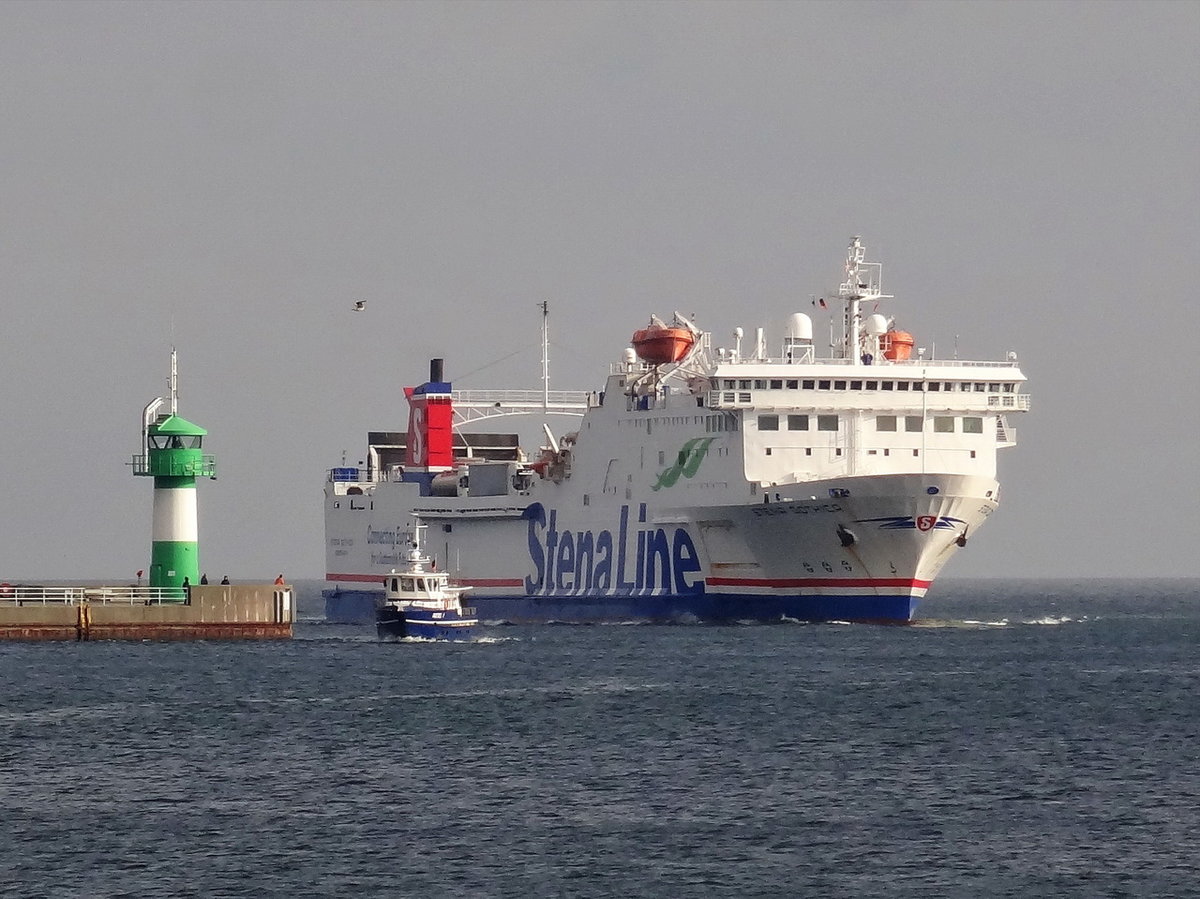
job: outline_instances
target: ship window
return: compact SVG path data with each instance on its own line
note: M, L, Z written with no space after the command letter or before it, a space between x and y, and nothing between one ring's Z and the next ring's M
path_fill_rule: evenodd
M865 390L876 390L878 387L878 382L873 380L869 380L865 382Z
M860 380L852 380L850 383L850 390L861 390L863 382Z
M896 385L898 391L905 391L909 390L910 382L900 381Z
M973 416L967 416L963 418L963 433L983 434L982 418Z
M974 385L974 392L985 392L985 384L981 382L976 382Z
M799 381L795 379L786 381L786 388L790 390L798 389Z
M808 390L814 389L815 383L814 379L803 379L802 382L802 388Z
M988 392L999 392L1001 386L997 383L988 383Z
M976 451L971 449L970 454L970 458L976 458Z
M847 386L847 382L844 380L839 380L834 382L834 389L839 390L845 390Z
M665 464L665 452L660 450L658 453L658 463L660 466Z
M750 380L739 380L738 384L738 388L741 389L746 390L750 389Z
M762 415L758 416L758 427L760 431L775 431L779 430L779 416L774 414L769 415Z
M818 430L823 431L838 431L838 415L817 415L818 425Z
M917 457L919 454L919 450L914 448L912 452L914 457Z
M818 380L818 389L825 390L830 389L831 384L831 380Z
M929 391L935 392L939 391L941 384L940 382L930 382L926 389Z
M881 384L882 389L886 391L892 391L894 386L892 381L883 381Z
M905 424L907 432L921 432L923 429L923 416L905 416Z
M392 578L391 583L390 590L393 592L398 592L399 588L398 583L398 578Z
M804 414L790 414L787 416L788 430L800 430L805 431L809 430L809 416Z
M877 455L878 451L875 449L870 449L867 451L869 456L870 455Z
M754 382L754 389L767 389L767 381L764 379L756 379Z
M733 379L725 379L723 382L723 387L726 389L735 389L735 383Z
M876 418L876 431L896 432L897 428L897 416L893 415L878 415Z
M951 416L934 416L934 431L940 433L953 433L955 429L954 425L955 419Z
M835 451L835 455L841 457L842 453L843 452L841 448L837 448Z
M912 382L912 390L922 392L925 390L924 382Z
M812 455L812 449L813 448L809 447L805 449L805 453L807 457Z
M768 447L765 450L765 455L770 456L772 453L772 448Z
M886 448L883 451L884 456L890 456L890 449Z
M1003 388L1004 392L1014 392L1014 383L1004 383Z
M401 578L401 590L404 591L410 592L414 591L414 579L405 577L407 578Z
M583 494L583 506L590 506L590 496L587 494Z
M780 380L770 380L770 389L783 389L783 382L780 378Z

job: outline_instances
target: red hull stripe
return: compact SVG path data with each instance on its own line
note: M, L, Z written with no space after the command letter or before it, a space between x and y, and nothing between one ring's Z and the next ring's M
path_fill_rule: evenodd
M471 579L452 579L453 582L464 586L483 587L521 587L524 583L522 578ZM331 573L327 573L324 580L332 582L343 582L380 584L387 575Z
M807 587L854 587L927 589L933 582L925 580L898 578L744 578L708 577L705 583L714 586L751 587L780 587L784 588Z

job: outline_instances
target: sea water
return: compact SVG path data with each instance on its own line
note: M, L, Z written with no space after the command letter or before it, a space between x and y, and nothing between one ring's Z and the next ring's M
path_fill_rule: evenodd
M910 627L832 624L493 627L472 643L378 643L371 628L324 625L314 584L307 587L293 642L0 644L0 891L4 896L829 897L1179 897L1200 895L1200 582L939 582Z

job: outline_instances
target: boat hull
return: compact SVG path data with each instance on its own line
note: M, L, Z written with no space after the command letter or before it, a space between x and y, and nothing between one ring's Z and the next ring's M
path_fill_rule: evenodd
M447 641L468 641L473 639L477 619L461 616L454 612L417 609L404 609L385 604L379 610L375 619L378 637L382 640L398 640L408 638Z

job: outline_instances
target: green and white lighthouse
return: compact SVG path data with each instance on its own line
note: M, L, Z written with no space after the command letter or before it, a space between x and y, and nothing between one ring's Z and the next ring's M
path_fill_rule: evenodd
M149 586L161 588L178 588L187 580L190 586L199 583L198 536L196 486L196 477L215 477L215 459L201 450L207 431L177 415L177 376L176 353L172 348L169 401L158 397L144 408L142 424L142 446L145 454L133 457L134 475L154 477L152 540ZM168 401L170 412L158 412Z

